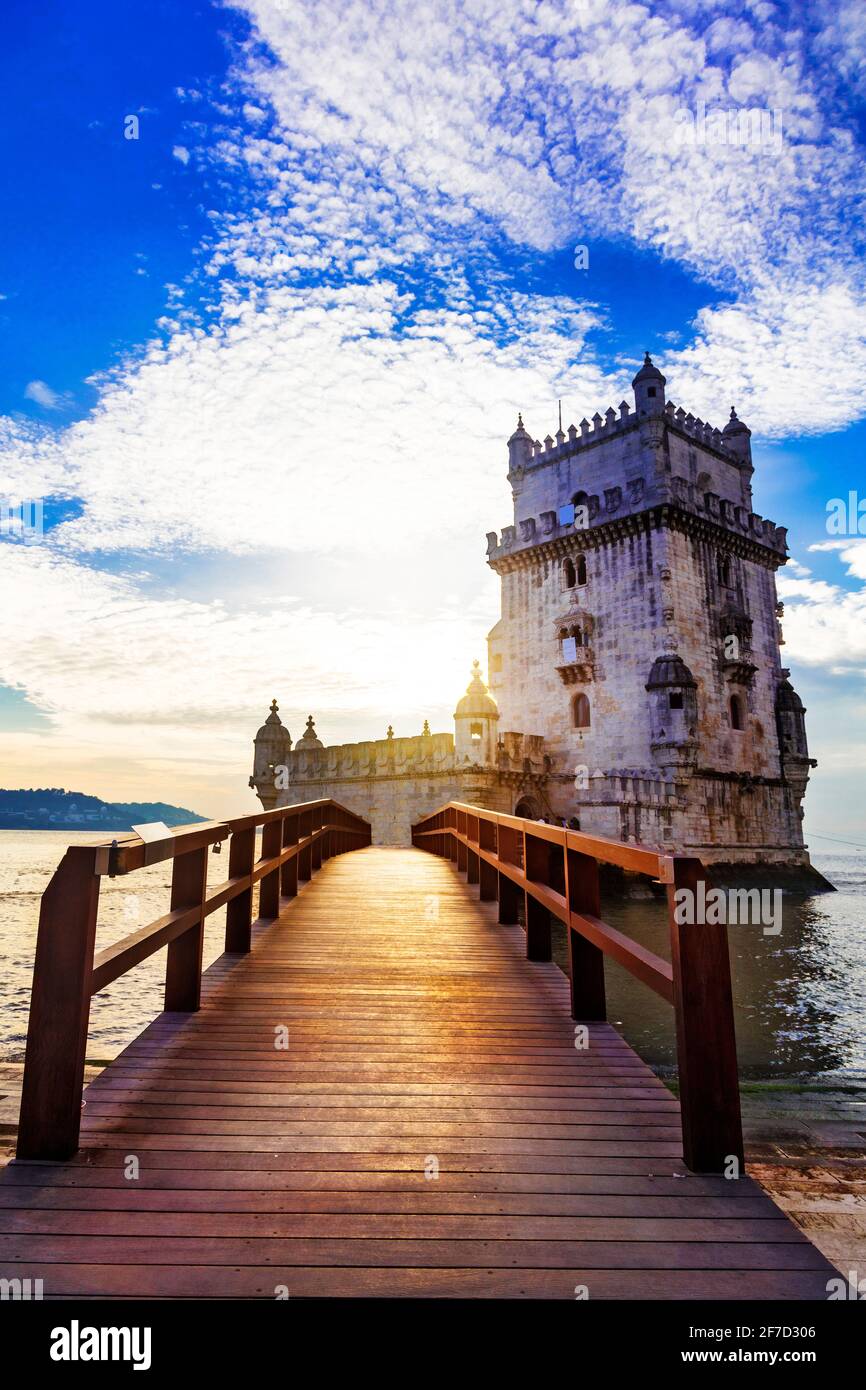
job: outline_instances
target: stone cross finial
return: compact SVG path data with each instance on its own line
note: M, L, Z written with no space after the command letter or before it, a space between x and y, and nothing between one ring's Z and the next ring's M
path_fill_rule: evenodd
M270 711L273 715L277 713L279 708L276 699L277 698L273 698L270 707Z
M386 735L387 739L392 740L394 737L394 733L392 725L389 724Z
M422 733L423 736L430 736L431 733L429 725L429 721L425 718Z

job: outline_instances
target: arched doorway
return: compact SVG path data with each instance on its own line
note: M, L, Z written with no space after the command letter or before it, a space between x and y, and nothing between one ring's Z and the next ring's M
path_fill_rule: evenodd
M542 813L541 808L537 801L533 798L524 796L519 799L514 809L513 815L533 820L540 820Z

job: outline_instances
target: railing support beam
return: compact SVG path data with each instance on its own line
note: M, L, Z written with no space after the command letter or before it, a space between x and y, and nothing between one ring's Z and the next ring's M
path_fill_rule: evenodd
M166 1011L193 1012L200 1008L202 966L208 847L204 846L174 859L171 892L171 909L199 906L200 912L196 924L169 943L167 953L164 1007Z
M602 950L569 926L567 932L568 942L572 1013L574 1019L589 1021L604 1021L606 1017L604 954ZM565 857L566 894L569 911L600 917L600 894L598 864L589 856L566 848Z
M19 1159L62 1160L72 1156L78 1147L100 877L95 874L95 850L84 845L69 848L43 896L40 911L16 1153Z
M296 855L286 861L282 867L281 874L281 894L286 897L296 897L298 890L298 856ZM283 827L282 843L284 848L298 844L298 815L291 815L285 817L282 823Z
M225 951L233 953L249 953L251 941L252 901L253 893L251 884L240 895L229 902L226 911ZM235 833L231 836L229 854L229 878L249 876L252 872L255 857L256 837L255 826Z
M279 908L281 873L280 865L264 875L260 882L259 918L265 920L275 920L279 914ZM276 819L265 824L262 835L262 859L267 860L278 857L281 852L283 840L282 820Z
M693 906L698 903L698 882L706 876L700 860L678 857L674 861L674 882L668 886L668 898L684 1161L695 1172L729 1172L732 1158L742 1173L744 1161L727 925L702 922L691 925L677 921L677 892L688 891Z

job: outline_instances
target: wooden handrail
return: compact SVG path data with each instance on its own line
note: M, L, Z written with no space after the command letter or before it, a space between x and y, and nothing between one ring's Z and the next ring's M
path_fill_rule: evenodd
M276 919L282 898L293 897L325 859L371 843L371 825L332 799L323 799L221 821L179 827L166 839L145 843L137 835L68 849L41 899L16 1153L19 1159L61 1159L70 1157L78 1147L84 1069L91 996L161 949L167 946L165 1010L194 1011L199 1007L205 918L225 906L227 910L225 948L228 954L249 952L253 927ZM94 951L100 878L121 875L164 861L173 860L170 911L99 952ZM229 878L207 892L207 855L212 845L229 843ZM252 889L260 882L259 918L252 922ZM256 859L256 829L263 831L260 857Z
M527 958L535 960L552 959L551 915L566 924L573 1019L589 1021L606 1019L604 956L608 955L674 1006L684 1159L689 1169L700 1172L730 1172L732 1159L741 1173L744 1160L727 929L724 924L681 925L675 912L675 894L687 888L698 902L698 884L706 875L700 860L615 841L458 802L448 802L412 826L412 844L452 860L470 883L478 883L481 900L498 901L500 923L517 923L519 902L523 902ZM600 917L599 862L651 876L666 886L671 946L670 963L604 922Z

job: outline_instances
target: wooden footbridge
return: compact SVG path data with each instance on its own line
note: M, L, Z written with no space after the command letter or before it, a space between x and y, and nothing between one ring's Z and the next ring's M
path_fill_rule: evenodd
M451 803L413 829L414 848L373 848L367 823L330 800L184 829L153 845L132 840L69 850L42 900L17 1156L0 1177L0 1276L42 1280L45 1298L356 1296L821 1299L835 1271L749 1177L732 1175L743 1161L725 928L671 926L670 964L627 939L600 920L597 863L608 862L662 879L670 894L701 876L700 863ZM152 953L168 946L164 1011L81 1095L90 997ZM621 962L676 1009L681 1105L605 1020L603 955ZM158 921L93 956L100 878L173 859L170 911ZM226 953L201 974L204 918L226 907ZM568 927L571 981L551 961L551 914ZM207 853L229 840L229 879L207 891Z

